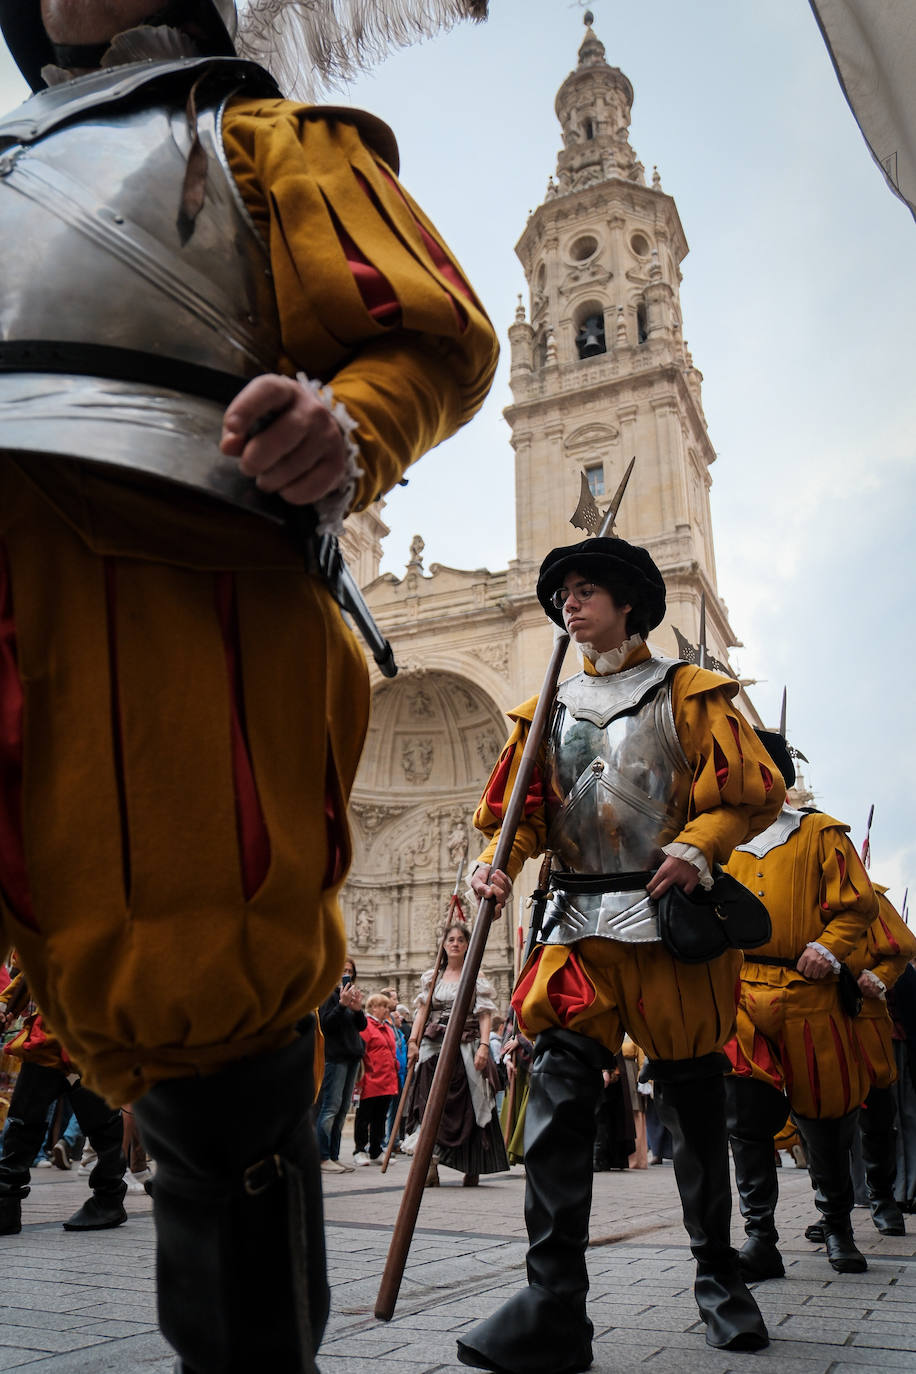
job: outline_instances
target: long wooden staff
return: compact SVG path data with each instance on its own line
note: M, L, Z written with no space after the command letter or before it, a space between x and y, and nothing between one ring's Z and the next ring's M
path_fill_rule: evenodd
M544 855L539 872L536 893L527 900L531 913L527 937L524 947L517 950L515 984L539 937L550 883L552 856L548 850ZM513 1072L509 1085L504 1140L507 1150L515 1128L514 1117L518 1078L517 1072ZM514 1008L510 1008L509 1017L514 1033L518 1035L518 1020ZM503 1041L512 1036L504 1032ZM518 934L522 936L522 927L519 923Z
M446 963L445 946L449 925L459 900L459 891L467 856L466 847L458 868L455 886L448 905L445 928L438 949L426 1002L422 1005L416 1023L412 1030L419 1029L415 1040L419 1048L432 1006L434 991ZM402 1090L381 1167L383 1175L387 1170L408 1098L418 1058L414 1058L408 1065Z
M403 1195L375 1308L375 1317L386 1322L393 1316L429 1168L462 1035L472 1002L495 907L494 898L488 897L480 901L453 1008L450 1015ZM522 815L536 761L552 708L560 672L569 639L567 633L559 633L556 639L509 803L505 814L491 868L505 871Z

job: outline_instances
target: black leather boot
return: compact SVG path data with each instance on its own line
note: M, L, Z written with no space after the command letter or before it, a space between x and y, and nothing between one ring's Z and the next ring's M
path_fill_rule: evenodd
M734 1163L740 1210L744 1219L747 1239L738 1254L739 1269L746 1280L764 1280L783 1276L786 1271L777 1245L778 1233L775 1224L775 1210L778 1199L778 1183L774 1137L783 1127L788 1116L789 1105L786 1097L770 1085L754 1079L730 1075L725 1079L728 1134Z
M724 1055L713 1053L696 1059L671 1061L654 1060L655 1103L660 1117L672 1136L675 1175L682 1203L684 1221L697 1267L694 1293L701 1316L707 1325L706 1340L712 1347L740 1351L760 1350L769 1343L765 1323L740 1273L737 1254L730 1244L731 1188L727 1148L724 1073L728 1066Z
M21 1230L21 1201L19 1197L9 1196L0 1196L0 1236L20 1234Z
M303 1036L284 1049L233 1063L213 1075L161 1082L136 1104L135 1113L147 1148L158 1163L153 1201L156 1225L159 1320L163 1333L179 1355L185 1374L248 1374L261 1369L276 1374L315 1374L315 1355L327 1320L328 1305L319 1160L311 1114L314 1029L310 1024Z
M30 1193L30 1167L40 1149L46 1134L48 1110L67 1086L66 1077L58 1070L24 1061L16 1079L7 1117L0 1163L0 1235L18 1234L21 1230L21 1201Z
M823 1218L824 1238L828 1261L838 1273L855 1273L867 1271L867 1261L855 1246L850 1218L853 1204L853 1187L850 1172L849 1151L858 1116L858 1109L838 1119L817 1119L795 1116L795 1120L805 1144L812 1184L815 1190L815 1203Z
M872 1087L866 1099L865 1106L859 1115L859 1124L862 1154L865 1168L866 1194L874 1225L881 1234L898 1236L906 1234L903 1214L895 1199L896 1169L896 1107L893 1089Z
M588 1282L586 1263L592 1190L592 1170L596 1104L603 1085L601 1069L612 1067L612 1057L600 1044L574 1032L558 1029L544 1032L536 1038L525 1124L526 1218L529 1240L527 1259L528 1286L458 1342L458 1358L463 1364L501 1374L571 1374L588 1369L592 1362L592 1324L585 1311Z
M80 1084L71 1089L68 1095L81 1130L97 1153L97 1162L89 1176L90 1198L62 1225L66 1231L83 1231L115 1228L129 1219L122 1202L128 1188L124 1180L126 1161L123 1151L123 1123L120 1110L111 1108L102 1098Z

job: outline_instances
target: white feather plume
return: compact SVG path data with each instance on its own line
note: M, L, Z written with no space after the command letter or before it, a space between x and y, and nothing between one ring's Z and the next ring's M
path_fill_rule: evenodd
M408 46L468 18L479 20L486 18L487 0L248 0L240 9L237 45L240 55L256 61L271 71L284 93L302 99L313 99L323 91L338 86L383 59L391 49Z

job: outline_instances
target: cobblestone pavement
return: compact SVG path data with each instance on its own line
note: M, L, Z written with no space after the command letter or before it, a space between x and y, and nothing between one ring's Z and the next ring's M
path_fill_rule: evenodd
M681 1225L672 1169L668 1164L642 1171L596 1175L592 1224L590 1311L596 1327L594 1374L722 1373L767 1365L771 1374L864 1374L868 1371L916 1371L916 1218L909 1218L906 1238L879 1238L865 1210L854 1212L857 1241L870 1260L867 1274L842 1276L831 1271L820 1249L803 1240L803 1228L814 1215L808 1174L790 1167L781 1170L780 1229L788 1276L756 1288L772 1339L770 1349L755 1355L732 1355L707 1348L691 1295L692 1267ZM454 1337L491 1311L524 1280L523 1170L494 1177L475 1190L463 1189L458 1175L442 1169L443 1186L425 1195L395 1318L385 1325L371 1315L408 1163L397 1159L385 1176L372 1165L345 1175L324 1175L334 1313L319 1360L322 1374L457 1374ZM0 1238L0 1371L26 1368L58 1374L167 1374L173 1363L155 1323L153 1226L147 1197L128 1197L129 1223L112 1232L66 1234L59 1224L82 1202L87 1184L73 1172L36 1170L20 1236Z

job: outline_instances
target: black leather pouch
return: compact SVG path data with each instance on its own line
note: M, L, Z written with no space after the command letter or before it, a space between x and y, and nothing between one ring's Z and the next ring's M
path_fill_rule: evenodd
M678 960L685 963L699 963L711 961L730 948L751 949L764 944L771 938L772 929L769 914L763 903L748 889L716 864L713 868L714 885L708 891L698 885L690 895L674 884L657 901L660 938L668 950Z
M841 964L838 979L838 998L841 1008L845 1014L851 1018L857 1017L861 1011L863 1000L863 995L852 972L845 964Z

